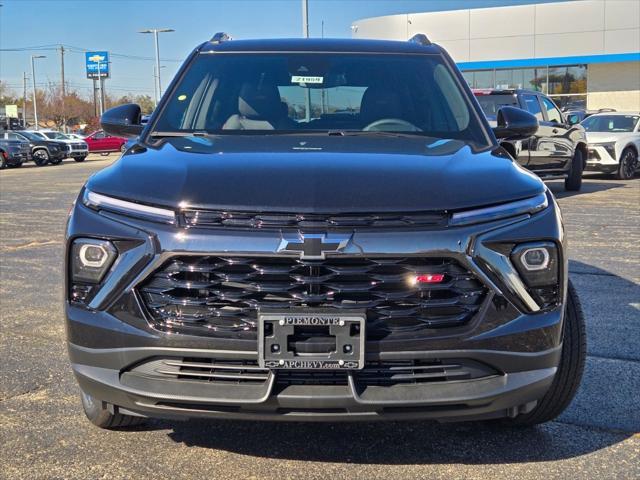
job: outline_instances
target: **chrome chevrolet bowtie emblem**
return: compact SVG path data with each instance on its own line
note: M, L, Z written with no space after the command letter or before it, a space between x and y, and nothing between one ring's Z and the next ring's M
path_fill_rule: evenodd
M344 250L351 238L351 234L300 234L293 236L284 235L278 247L278 253L284 253L299 254L301 259L324 259L327 252L338 252Z

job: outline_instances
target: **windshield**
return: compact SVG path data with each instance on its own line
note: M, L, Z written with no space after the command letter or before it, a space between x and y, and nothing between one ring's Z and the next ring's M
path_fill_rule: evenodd
M594 116L590 116L581 123L586 131L597 132L632 132L640 119L640 115L598 115Z
M319 131L408 133L433 137L459 139L485 145L489 142L454 76L439 55L381 55L350 53L215 54L203 53L195 59L173 92L154 125L153 131L159 133L202 131L219 134L252 133L290 133Z
M519 106L515 95L509 94L490 95L476 94L476 98L486 116L495 118L499 109L504 106L513 106L517 107Z
M53 139L68 140L69 138L63 134L58 132L43 132L45 136L49 138L49 139Z
M34 141L38 141L42 140L42 137L41 136L31 132L22 131L20 134L26 137L30 140Z

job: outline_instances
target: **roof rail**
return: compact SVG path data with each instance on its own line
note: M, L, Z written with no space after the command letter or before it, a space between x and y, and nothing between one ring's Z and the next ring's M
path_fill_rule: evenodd
M425 46L431 45L432 43L425 34L419 33L417 34L416 34L408 40L410 42L419 44Z
M609 112L616 112L616 109L610 108L600 108L599 110L598 108L598 113Z
M218 32L211 38L210 42L213 43L223 43L221 42L232 40L232 37L228 34L224 32Z

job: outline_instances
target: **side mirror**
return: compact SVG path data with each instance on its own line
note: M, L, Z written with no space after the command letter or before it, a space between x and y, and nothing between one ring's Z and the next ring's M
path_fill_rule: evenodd
M567 123L570 125L575 125L581 122L578 115L574 113L575 114L570 114L566 116Z
M497 117L497 125L493 130L495 137L500 138L525 139L535 134L539 126L537 118L530 113L519 108L508 106L504 106L498 110Z
M110 135L119 137L132 138L140 135L143 129L141 122L141 109L139 105L135 104L125 104L110 109L103 113L101 120L101 125L104 131Z

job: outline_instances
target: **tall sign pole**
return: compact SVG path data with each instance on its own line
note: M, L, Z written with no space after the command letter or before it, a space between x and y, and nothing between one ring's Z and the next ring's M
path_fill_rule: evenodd
M98 83L99 87L99 116L101 117L103 113L104 109L103 98L103 84L101 74L101 63L98 59L97 64Z

